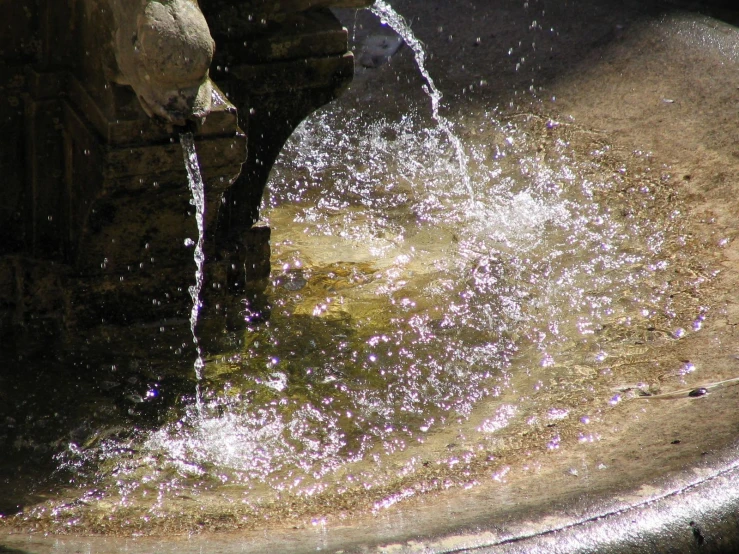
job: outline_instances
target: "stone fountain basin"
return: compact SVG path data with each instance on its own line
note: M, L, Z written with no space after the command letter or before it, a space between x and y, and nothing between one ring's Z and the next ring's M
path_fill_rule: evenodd
M729 23L739 21L739 13L718 13L722 20L662 2L576 2L553 8L531 0L526 10L517 2L467 1L464 9L445 0L394 2L394 7L412 21L414 31L433 54L430 67L452 113L470 112L482 105L513 105L524 114L530 102L552 116L607 135L610 143L629 151L649 151L688 198L696 232L710 238L722 253L721 272L711 285L712 310L703 330L677 343L678 353L702 369L689 385L715 382L739 376L739 342L734 331L739 320L739 243L735 241L739 208L735 179L739 172L739 31ZM739 534L735 515L739 506L739 454L737 444L739 386L724 386L703 397L623 402L617 415L602 423L598 444L582 443L526 460L535 471L512 471L466 490L458 489L405 500L371 515L318 519L294 527L276 526L255 532L150 538L0 536L0 552L363 552L577 552L728 551L739 546ZM359 71L351 100L393 113L393 98L419 83L398 84L396 74L413 66L407 48L379 70ZM514 70L515 61L506 55L507 45L533 39L529 27L534 19L557 34L552 51L538 50L530 64L540 66L535 73ZM387 32L367 14L360 15L355 33L357 43L366 35ZM528 92L532 77L538 94L535 99ZM355 15L346 13L345 24L351 26ZM483 75L488 84L478 86Z

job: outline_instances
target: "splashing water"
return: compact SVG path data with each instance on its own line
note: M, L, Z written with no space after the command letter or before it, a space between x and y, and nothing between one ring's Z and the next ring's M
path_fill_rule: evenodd
M204 185L200 171L193 134L189 132L180 134L180 142L182 147L185 164L187 170L189 187L193 197L193 203L196 209L196 220L198 231L198 239L195 245L194 259L196 264L195 283L188 288L192 301L192 307L190 317L190 325L197 354L194 366L197 381L196 390L196 404L198 413L201 413L201 403L200 384L204 362L196 331L199 313L202 303L200 296L204 278L204 273L203 269L205 257L203 248L204 236L204 223L205 201ZM186 239L186 245L192 244L192 239Z
M452 122L440 113L441 102L443 95L434 82L426 67L426 53L422 44L415 35L405 19L399 14L384 0L376 0L375 4L370 8L371 12L380 18L382 22L386 24L397 33L412 50L418 68L427 85L424 89L431 100L432 116L442 130L454 149L461 179L469 196L470 204L475 205L475 194L469 174L468 167L468 158L465 152L461 141L454 132Z
M477 115L477 139L468 141L473 182L484 184L478 200L485 210L482 219L463 207L448 143L439 127L428 128L413 119L369 121L356 113L334 108L306 121L287 144L273 175L265 215L286 237L273 245L272 311L269 323L249 323L238 345L209 362L201 406L188 406L162 426L119 436L107 429L86 447L73 445L58 458L62 467L95 483L84 503L61 502L51 525L96 526L113 505L144 525L195 527L206 517L258 525L265 516L315 513L314 506L382 509L402 499L403 490L425 490L429 470L438 483L466 484L473 463L497 472L515 464L520 449L567 449L566 437L588 432L582 418L617 409L609 403L612 384L653 380L654 364L634 365L635 356L658 361L670 343L650 337L651 329L682 327L700 309L691 276L697 273L691 246L680 241L684 223L669 216L678 206L668 190L631 160L629 172L620 173L621 159L574 128L551 126L537 118L505 123L489 112ZM671 290L691 290L689 295L664 295L668 282ZM213 507L205 517L201 505Z
M294 518L329 510L378 510L395 504L413 491L432 491L514 471L522 451L566 450L577 435L590 435L589 418L619 415L611 400L613 385L666 379L659 367L674 339L659 331L686 328L704 301L698 290L704 254L686 232L691 222L675 216L681 204L648 159L615 151L603 136L532 114L503 118L496 112L470 113L454 123L477 132L464 137L471 180L477 192L475 211L466 207L447 130L414 115L427 99L412 85L413 105L399 121L332 105L305 121L288 142L272 174L263 215L282 237L274 242L269 322L252 322L203 367L199 348L196 374L206 373L202 401L173 412L155 429L138 428L128 435L106 427L80 447L74 444L59 456L61 466L91 485L68 493L80 502L61 500L31 514L60 529L94 529L109 517L111 525L189 529L209 525L259 525L269 517ZM202 199L200 195L197 281L193 288L192 331L195 336L202 279ZM181 138L193 189L202 188L191 136Z

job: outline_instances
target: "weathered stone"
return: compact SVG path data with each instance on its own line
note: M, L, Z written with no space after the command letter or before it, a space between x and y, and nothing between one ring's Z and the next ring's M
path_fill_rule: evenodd
M218 60L215 77L219 79L218 67L229 68L234 64L247 64L268 63L283 60L294 60L335 55L343 55L347 50L347 32L329 10L310 10L312 11L289 14L279 21L266 20L264 24L249 25L246 34L239 32L232 22L222 33L218 34L219 44Z
M302 12L296 10L318 5L309 3L280 4L280 9L291 12L257 21L253 15L244 13L244 2L222 1L202 4L208 20L217 19L213 27L217 43L226 45L216 55L214 76L239 110L241 127L248 128L247 160L241 175L225 196L226 200L219 227L219 232L238 237L243 222L253 223L259 219L258 208L270 170L284 143L301 121L316 109L336 98L351 80L354 72L353 54L349 53L347 32L328 9L314 9ZM225 29L218 24L225 14L234 14ZM259 7L275 9L277 5L261 2ZM215 5L220 10L215 13L210 12Z
M369 0L292 0L282 1L202 0L202 13L196 0L36 0L30 10L5 10L18 20L18 31L1 37L0 46L16 53L5 77L4 93L17 92L17 100L0 108L13 135L24 138L0 150L0 166L6 179L6 193L0 203L0 231L13 238L0 245L3 265L14 255L12 275L26 275L24 287L3 285L1 318L27 305L50 320L86 327L115 319L116 324L153 318L179 318L189 306L187 288L193 279L194 263L188 239L198 238L176 126L195 119L196 143L206 189L206 302L229 303L217 295L261 288L269 274L269 227L257 224L262 191L274 159L295 127L315 109L336 97L353 76L353 58L347 51L347 32L327 8L368 6ZM26 270L39 262L55 276L58 287L33 285L40 273ZM61 302L25 302L23 294L44 294L65 299ZM216 78L224 94L209 79Z
M359 62L362 66L370 68L375 68L380 66L387 62L400 48L404 43L402 38L398 36L384 35L373 35L366 39L362 49L362 52L359 58Z
M251 21L254 25L266 24L268 19L277 20L283 19L289 14L325 8L367 8L373 4L375 0L282 0L278 1L270 0L244 0L237 2L233 0L201 0L201 6L207 17L212 30L221 28L220 23L230 20L236 25Z
M23 198L24 228L24 240L28 252L41 259L64 260L63 238L65 234L64 222L65 218L62 183L63 179L64 155L62 144L62 105L57 93L61 79L54 78L46 80L33 81L30 90L38 95L34 98L33 94L24 94L25 174L27 185Z
M242 237L244 272L246 281L256 281L268 278L270 274L270 265L269 261L271 230L266 224L261 223L257 223L244 233Z
M197 240L197 234L180 144L176 142L120 144L100 144L95 131L73 105L66 103L64 113L65 141L68 163L67 187L73 211L68 225L71 242L67 249L67 259L84 275L119 273L127 268L150 264L152 259L158 260L158 267L182 266L185 275L191 274L192 251L184 247L185 238ZM233 107L223 103L222 108L232 113L230 127L223 134L215 127L212 134L199 136L197 143L206 189L206 224L209 229L214 224L222 194L234 181L245 155L246 137L236 131Z
M209 114L211 101L211 85L208 74L215 46L209 32L208 25L195 0L140 0L136 1L108 1L109 7L114 12L114 50L117 66L114 70L114 82L131 86L137 94L143 108L149 116L158 116L176 125L184 125L185 121L192 118L201 119Z

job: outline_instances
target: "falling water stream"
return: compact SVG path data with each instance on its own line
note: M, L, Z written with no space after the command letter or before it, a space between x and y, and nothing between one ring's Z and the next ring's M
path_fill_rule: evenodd
M202 306L201 293L204 280L204 265L205 257L203 248L205 231L204 224L205 202L205 191L195 147L194 137L191 132L180 133L180 138L188 179L188 183L192 196L192 202L196 210L195 214L198 233L197 243L188 237L185 242L185 246L195 246L194 253L194 260L196 265L195 278L195 283L188 288L192 301L192 306L190 316L190 327L196 350L196 359L194 363L194 368L196 379L196 404L198 413L202 413L202 403L200 387L203 369L205 364L197 334L197 328L199 313Z
M453 146L458 165L459 175L469 195L470 206L474 206L475 196L468 169L468 159L461 141L455 134L453 124L440 111L443 94L436 86L434 81L426 67L426 52L422 44L416 37L405 19L383 0L376 0L370 10L399 35L413 52L418 69L426 83L425 89L431 101L432 116L443 131L446 137Z

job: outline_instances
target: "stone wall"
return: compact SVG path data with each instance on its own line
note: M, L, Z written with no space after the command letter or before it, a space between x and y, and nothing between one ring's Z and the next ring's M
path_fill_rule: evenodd
M145 113L132 89L116 83L112 11L103 9L111 0L0 0L4 15L0 37L0 89L5 94L0 104L0 172L3 176L3 194L0 198L0 319L22 326L38 318L88 325L112 315L117 322L173 316L189 310L186 284L167 296L162 288L176 281L189 282L193 270L192 251L183 247L184 237L193 238L195 232L180 149L173 129ZM353 77L353 57L348 51L347 34L328 8L333 7L367 7L372 0L201 0L200 4L217 46L210 74L230 108L212 112L200 126L198 146L208 193L208 241L206 248L212 290L241 291L247 281L262 281L269 271L269 228L257 224L262 192L274 160L294 128L315 109L335 98ZM167 306L151 308L152 297L168 298Z

